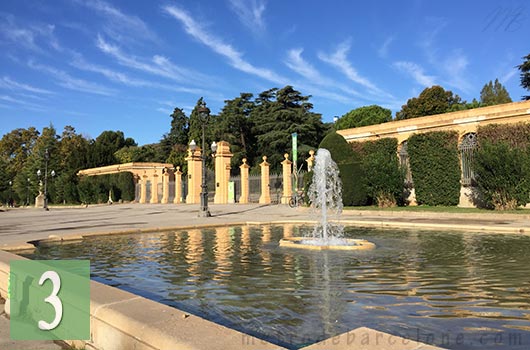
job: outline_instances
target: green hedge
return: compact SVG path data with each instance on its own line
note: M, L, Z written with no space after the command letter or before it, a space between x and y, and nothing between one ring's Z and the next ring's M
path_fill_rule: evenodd
M529 202L530 186L530 123L507 124L492 124L479 127L477 132L479 144L474 156L473 168L478 192L478 196L485 206L499 210L514 209Z
M367 197L364 172L363 172L359 153L356 154L346 140L340 135L335 132L331 132L320 143L319 148L325 148L330 152L333 159L338 165L343 186L342 197L344 206L353 206L366 205L367 201Z
M412 176L416 195L416 199L419 204L432 205L432 206L441 205L453 206L459 204L460 185L461 173L458 154L458 133L451 131L437 131L428 133L416 134L410 137L408 141L408 151Z
M529 149L523 150L523 149L511 147L506 142L493 143L489 141L480 141L480 147L475 153L473 167L475 174L477 187L481 201L483 201L486 207L493 208L497 210L511 210L530 202L530 153Z
M368 141L351 146L360 151L362 158L362 166L366 181L366 187L369 200L369 204L374 204L383 207L394 206L398 204L403 205L404 172L400 169L399 160L397 154L397 139L393 138L384 138L373 141Z
M110 190L112 193L112 199L115 201L121 200L126 201L131 201L135 199L135 188L132 173L126 172L116 174L104 175L89 177L84 177L80 179L78 186L79 197L82 203L106 203L108 200Z

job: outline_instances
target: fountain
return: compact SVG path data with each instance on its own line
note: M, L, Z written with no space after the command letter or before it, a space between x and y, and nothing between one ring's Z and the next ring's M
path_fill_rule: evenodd
M319 221L315 226L310 237L291 237L280 240L279 244L283 247L294 247L321 250L363 250L375 248L375 244L362 239L350 239L342 237L343 233L343 227L337 223L328 219L333 218L338 221L343 208L342 197L342 183L339 177L339 170L337 164L332 160L330 152L326 149L318 149L315 158L315 162L313 180L308 192L308 195L314 209L319 215Z

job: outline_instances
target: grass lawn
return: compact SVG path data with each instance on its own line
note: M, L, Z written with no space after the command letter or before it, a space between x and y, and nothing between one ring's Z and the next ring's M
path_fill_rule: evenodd
M517 214L530 214L530 210L521 208L516 210L496 211L487 209L469 208L461 208L453 206L428 206L422 205L420 206L407 206L403 207L381 208L374 206L365 206L345 207L344 210L365 210L388 211L417 212L433 212L456 213L491 213L500 214L504 213Z

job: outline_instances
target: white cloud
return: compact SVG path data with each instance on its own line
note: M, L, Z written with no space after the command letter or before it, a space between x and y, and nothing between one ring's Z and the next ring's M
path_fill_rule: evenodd
M146 23L137 16L126 14L107 2L100 0L76 0L76 2L93 10L106 20L103 30L109 35L122 41L128 40L132 37L138 37L149 40L158 41L156 34L148 27Z
M229 0L231 9L236 13L240 21L247 27L255 33L263 32L266 28L265 21L264 23L263 15L266 9L266 1L262 0Z
M51 76L55 79L57 84L65 88L72 90L108 96L115 94L116 92L115 90L105 87L96 83L90 82L82 79L76 78L61 70L56 69L52 67L36 63L32 61L28 61L28 66L33 69L43 72Z
M269 69L255 66L243 59L243 55L232 46L223 42L221 39L203 29L200 24L193 19L188 13L175 6L166 6L162 9L170 15L182 23L186 32L191 36L218 54L227 58L230 65L235 68L246 73L254 75L275 83L283 85L287 84L288 80Z
M502 76L499 80L501 84L505 84L510 80L517 74L519 73L519 70L514 68L512 68L512 69Z
M388 56L388 52L390 44L394 41L395 37L391 36L386 39L378 50L378 53L379 57L384 58L385 58Z
M17 108L21 108L29 110L37 111L41 111L43 110L42 106L38 105L34 103L14 98L8 95L0 95L0 101L4 101L9 103L18 105ZM9 108L10 106L3 105Z
M303 49L301 48L288 50L287 58L284 62L290 69L299 74L310 82L311 86L308 86L308 90L317 92L319 96L326 97L326 98L340 102L344 102L349 100L349 98L339 94L315 88L313 84L336 88L348 94L356 96L361 96L357 91L323 76L312 64L308 62L302 57ZM301 85L299 82L297 86Z
M393 66L402 71L408 74L419 84L423 86L428 87L435 85L435 77L425 74L424 69L416 63L404 61L393 62Z
M348 60L347 55L351 47L350 41L349 40L340 44L337 48L335 52L329 55L323 53L319 53L318 57L323 61L333 66L344 74L345 74L347 78L354 82L359 84L369 89L372 93L376 94L380 94L385 93L374 84L370 80L366 78L361 76Z
M461 90L468 93L472 91L472 84L468 80L466 76L466 69L469 63L466 55L459 50L454 51L443 60L441 64L441 67L446 76L445 83L450 86Z
M58 51L62 51L54 34L55 26L47 24L34 23L30 25L23 26L18 23L13 15L0 14L0 38L18 47L22 47L36 52L43 53L44 51L40 44L44 43L44 44L53 48Z
M171 91L188 93L196 95L198 94L211 95L213 94L211 92L200 89L158 83L141 79L133 78L124 73L115 71L106 67L97 65L87 62L78 54L71 63L71 65L79 69L100 74L104 76L109 80L133 87L144 87L164 89Z
M192 70L181 67L174 64L167 58L159 55L155 55L149 60L124 53L120 48L106 41L102 36L98 36L96 43L96 46L103 52L115 58L118 62L120 64L124 66L167 78L179 82L189 82L198 85L209 85L212 80L215 80Z
M52 92L51 91L39 88L26 84L18 82L17 82L6 76L5 76L0 79L0 87L3 88L11 90L21 90L30 92L34 93L45 94L52 94Z
M285 60L285 64L291 69L305 78L309 80L313 81L317 83L325 80L317 70L308 62L303 59L301 55L304 49L301 48L296 48L288 51L287 59Z

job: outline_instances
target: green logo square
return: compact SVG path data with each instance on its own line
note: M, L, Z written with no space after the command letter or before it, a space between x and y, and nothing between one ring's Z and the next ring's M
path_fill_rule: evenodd
M85 260L14 260L10 262L10 286L11 308L10 335L12 340L90 340L90 262Z

